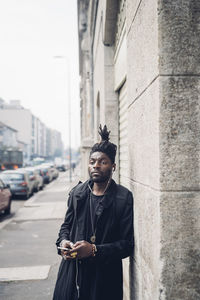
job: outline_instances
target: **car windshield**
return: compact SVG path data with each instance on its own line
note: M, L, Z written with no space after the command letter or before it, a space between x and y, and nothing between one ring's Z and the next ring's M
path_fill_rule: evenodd
M0 176L3 180L18 181L24 180L24 175L19 173L15 173L3 174L3 172Z

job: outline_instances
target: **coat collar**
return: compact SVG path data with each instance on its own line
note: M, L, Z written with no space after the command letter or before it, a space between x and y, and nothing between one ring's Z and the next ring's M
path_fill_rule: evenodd
M88 186L89 184L91 188L93 186L93 182L91 180L87 180L87 181L78 185L76 190L75 191L74 195L76 196L77 200L77 205L89 196L90 190ZM113 201L117 185L116 184L114 180L112 179L111 183L106 193L105 194L105 198L103 202L103 206L104 208L108 208L111 204Z
M103 202L103 204L104 208L108 208L112 203L115 195L116 193L116 186L117 186L114 180L112 179L111 183L108 189L105 194L105 198Z

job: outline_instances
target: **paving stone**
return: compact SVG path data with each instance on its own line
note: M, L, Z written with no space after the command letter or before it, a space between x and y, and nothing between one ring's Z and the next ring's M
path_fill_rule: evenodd
M50 269L50 265L45 265L43 266L37 266L10 268L0 268L0 281L6 282L11 281L31 280L40 280L48 278L48 274Z
M41 203L43 204L36 203L32 203L31 206L22 208L18 211L14 220L18 221L25 220L32 220L59 219L63 219L64 213L65 212L67 207L65 202L59 202L55 203Z

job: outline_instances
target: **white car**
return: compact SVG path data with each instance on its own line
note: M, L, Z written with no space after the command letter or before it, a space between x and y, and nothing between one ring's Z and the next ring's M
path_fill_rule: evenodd
M42 171L40 167L36 167L34 168L36 173L37 179L39 183L38 186L41 191L44 187L44 180Z

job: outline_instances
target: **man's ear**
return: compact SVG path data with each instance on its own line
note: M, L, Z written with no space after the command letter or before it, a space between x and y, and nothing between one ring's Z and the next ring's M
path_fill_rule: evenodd
M114 172L116 168L116 164L114 163L112 167L112 172Z

